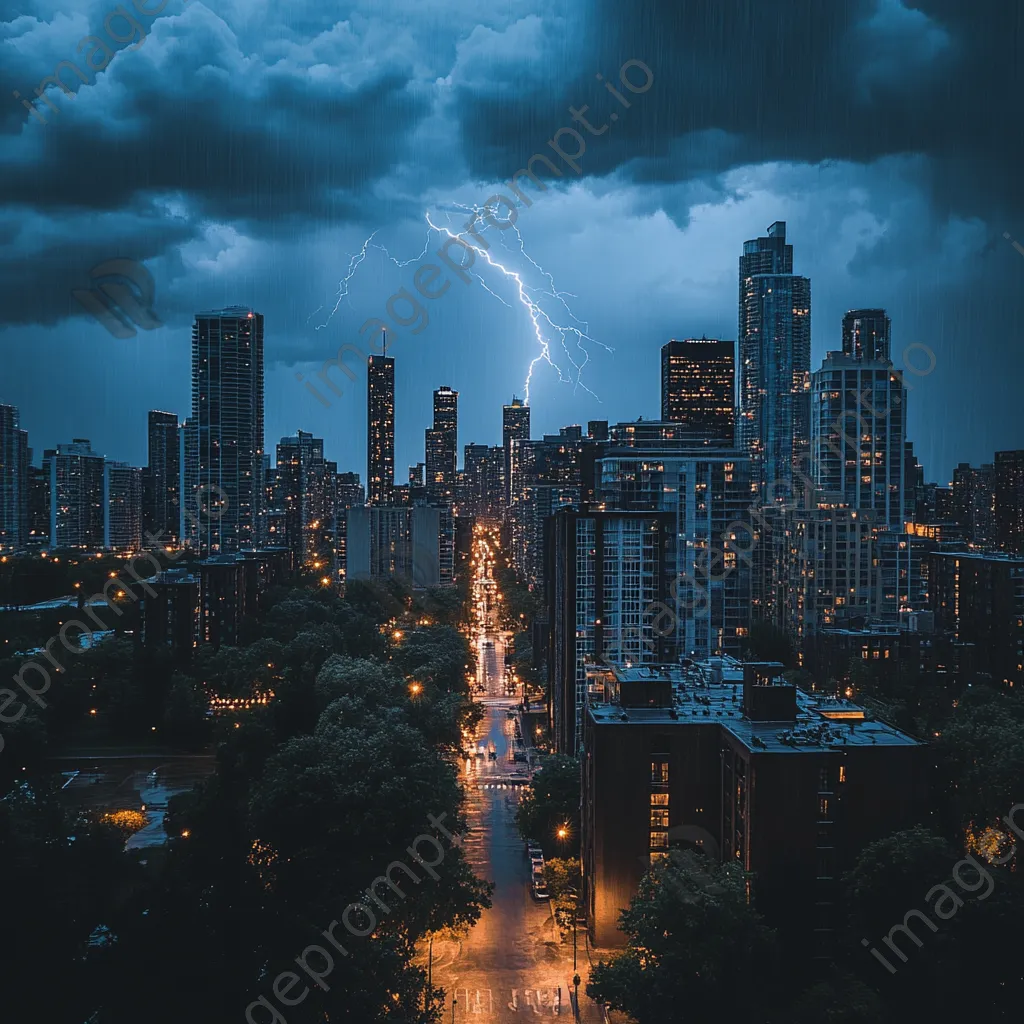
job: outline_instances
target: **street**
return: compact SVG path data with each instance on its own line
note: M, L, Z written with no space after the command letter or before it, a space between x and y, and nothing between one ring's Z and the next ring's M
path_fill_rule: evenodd
M531 894L529 862L514 819L523 784L529 777L526 763L512 760L517 719L510 716L517 699L507 695L504 666L505 636L497 630L500 599L492 574L497 542L494 535L486 534L474 542L474 641L478 658L478 696L486 711L473 741L478 752L463 765L468 831L464 840L467 858L478 876L494 882L493 905L461 942L435 940L433 950L433 984L446 990L444 1021L512 1021L537 1015L558 1016L572 1021L573 941L561 944L549 902L535 900ZM583 992L589 971L584 936L581 929L578 952L582 1022L604 1021L602 1012Z

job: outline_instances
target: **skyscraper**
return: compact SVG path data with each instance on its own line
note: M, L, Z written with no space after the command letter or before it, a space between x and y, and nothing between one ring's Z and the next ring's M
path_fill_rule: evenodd
M501 518L504 498L504 450L500 447L490 447L486 445L468 444L464 448L464 480L459 505L460 514L492 518Z
M859 309L848 311L842 321L842 350L845 355L858 359L887 361L891 359L891 321L884 309Z
M140 550L142 543L142 470L126 463L107 460L104 469L105 507L104 546L112 550L134 552Z
M671 340L661 349L661 420L685 424L693 430L695 436L707 436L733 443L735 431L735 342L701 338L681 341Z
M365 488L361 485L359 474L350 472L337 473L335 488L335 543L337 571L342 581L346 579L347 556L347 513L349 509L363 506L366 502Z
M1009 450L995 453L994 469L995 479L995 513L997 542L1002 549L1017 554L1024 554L1024 450Z
M896 531L910 518L911 507L906 482L906 435L907 389L888 359L852 357L844 353L829 352L820 369L812 374L812 464L815 483L823 493L841 496L841 504L855 510L876 512L879 522Z
M176 414L151 410L148 414L148 465L143 471L143 532L159 539L160 544L176 544L179 540L179 529L181 494L180 463L181 432Z
M511 443L513 439L530 440L530 408L522 401L513 395L512 404L503 406L503 416L502 429L505 460L505 502L506 508L512 504L512 482Z
M984 548L990 548L996 543L995 506L995 470L993 464L986 464L979 467L972 467L967 463L960 463L954 470L952 485L955 523L962 529L965 538L972 544Z
M232 553L263 543L265 517L263 476L264 430L263 315L245 306L234 306L196 314L192 338L192 417L186 428L187 463L194 494L186 494L183 501L195 519L193 543L203 556Z
M793 247L786 242L786 222L776 222L769 227L767 236L745 242L739 266L739 438L754 460L754 482L762 491L771 481L791 479L793 466L806 456L809 447L810 301L810 280L793 274Z
M367 441L368 446L367 479L367 498L370 505L392 506L394 495L395 389L395 372L394 359L385 355L370 355L368 359L368 418ZM386 339L383 347L386 353Z
M336 487L335 480L327 481L327 464L324 459L324 441L300 430L295 436L281 438L276 450L276 507L284 513L285 536L284 542L292 551L295 565L319 568L330 565L333 560L327 541L331 526L328 494L333 499Z
M458 392L444 385L433 393L433 427L425 432L426 460L426 484L428 501L433 504L451 504L455 496L457 469L457 448Z
M19 413L16 407L0 404L0 551L14 551L23 549L28 542L29 522L29 453L27 432L19 428Z
M71 444L64 444L44 452L44 463L50 474L50 546L56 548L77 548L98 550L104 546L106 518L105 458L93 451L88 439L75 438Z

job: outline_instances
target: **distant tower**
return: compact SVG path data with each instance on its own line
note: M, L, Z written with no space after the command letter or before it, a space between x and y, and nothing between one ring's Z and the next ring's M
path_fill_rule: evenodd
M790 480L793 467L808 453L810 432L810 279L793 274L793 247L786 242L786 222L776 222L769 227L767 236L745 242L739 265L739 440L753 457L755 482L761 490L774 480Z
M457 475L457 442L458 392L444 385L433 393L433 428L425 431L426 451L426 485L428 501L433 504L451 503L454 499Z
M842 348L843 354L856 359L889 361L891 357L891 320L884 309L860 309L848 311L842 321Z
M14 551L23 549L28 542L29 526L29 453L27 432L19 428L19 410L12 406L0 405L0 551Z
M233 553L262 544L265 519L264 456L264 400L263 315L244 305L196 313L192 337L192 414L185 434L189 483L196 491L184 495L185 510L194 522L192 540L202 556Z
M368 359L368 429L367 498L370 505L392 506L394 494L395 390L395 366L393 357L386 357L386 333L383 338L382 355L370 355Z
M155 543L172 545L178 543L181 495L180 462L180 443L181 433L176 414L159 411L148 411L148 464L143 473L143 532L155 538ZM195 514L194 503L188 512Z
M503 406L503 443L505 463L505 504L507 508L512 502L511 486L512 482L511 465L511 443L513 439L530 440L530 408L522 401L513 395L512 404Z
M695 434L734 442L735 428L735 342L702 338L682 341L672 340L663 346L661 353L661 420L683 423L692 428Z

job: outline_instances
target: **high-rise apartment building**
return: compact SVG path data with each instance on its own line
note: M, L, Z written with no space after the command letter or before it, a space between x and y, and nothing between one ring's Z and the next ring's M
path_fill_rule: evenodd
M49 470L50 484L50 546L54 548L74 548L97 550L104 548L106 515L104 457L92 450L89 440L77 438L70 444L64 444L44 452L44 466Z
M148 464L143 471L143 535L152 535L162 545L176 545L180 539L181 501L181 431L176 414L151 410L148 414ZM194 515L197 510L193 507L187 510Z
M339 577L343 582L346 577L347 553L347 511L352 508L364 506L366 502L365 489L362 484L358 473L347 472L337 474L335 489L335 536L336 566Z
M186 426L186 468L190 491L182 497L190 513L190 539L201 555L229 554L261 545L265 534L264 441L264 316L244 305L197 313L192 331L192 416Z
M952 486L955 521L962 531L965 538L971 545L984 549L998 548L995 512L995 495L996 481L994 464L986 464L979 467L972 467L967 463L960 463L954 470Z
M810 306L810 280L793 274L793 248L786 241L786 222L777 222L769 227L767 236L745 242L739 262L739 440L753 457L755 485L763 491L771 482L791 480L793 468L805 458L809 448Z
M276 451L276 508L283 512L285 532L283 543L291 550L295 565L329 569L333 563L333 549L329 539L333 536L332 519L335 491L336 465L328 480L328 464L324 458L324 441L301 429L293 436L281 438Z
M979 674L984 673L997 685L1019 687L1024 681L1024 557L1000 553L932 551L928 556L929 595L937 629L952 633L958 641L975 645L975 667Z
M490 447L486 445L467 444L464 448L464 468L462 489L459 504L460 515L465 514L490 518L500 518L504 509L504 450L500 447Z
M843 318L842 327L842 352L849 357L858 360L887 362L891 360L891 321L884 309L860 309L848 311Z
M701 338L681 341L671 340L661 349L661 420L684 424L693 431L694 436L704 436L734 443L735 427L735 342Z
M858 358L837 352L829 352L820 369L812 374L811 462L814 482L822 495L837 496L839 503L857 511L876 513L879 522L898 532L912 516L906 477L906 453L907 389L888 359Z
M1000 549L1016 554L1024 554L1024 450L1009 450L995 453L994 469L995 479L995 518L997 541Z
M530 440L530 408L521 400L514 395L511 404L503 406L502 423L502 441L505 458L505 502L506 508L513 503L512 481L512 441L516 439L523 440Z
M426 485L428 501L433 504L451 504L455 498L457 475L457 448L458 392L444 385L433 393L433 428L425 431L426 453Z
M708 657L723 653L739 654L751 625L752 533L750 523L751 467L747 454L722 441L715 446L689 437L689 428L676 423L641 421L612 425L608 444L602 445L595 461L594 498L600 508L668 513L671 524L668 546L672 587L668 606L672 614L662 617L666 657Z
M50 467L44 462L43 467L28 466L28 544L33 547L40 547L49 544L51 525Z
M391 506L394 499L395 464L394 459L395 427L395 366L394 359L385 355L370 355L368 359L367 500L370 505ZM383 348L386 353L386 341Z
M105 509L104 546L114 551L135 552L142 548L142 470L126 463L107 460L104 467Z
M346 533L347 539L345 571L347 580L403 578L415 587L450 586L453 581L454 519L449 508L423 505L414 507L364 506L350 508L346 514Z
M669 597L673 517L668 513L646 512L561 510L548 521L546 542L548 617L551 626L549 660L552 726L558 751L574 756L577 752L585 703L586 663L596 660L638 666L656 664L664 660L662 637L655 630L650 608Z
M511 498L512 503L508 510L511 527L513 565L519 578L532 585L541 585L544 581L544 521L565 507L579 507L582 493L582 459L585 444L579 426L563 427L558 435L546 435L539 441L510 438L510 461L512 477Z
M27 432L19 428L19 413L17 408L9 405L0 405L0 551L19 551L27 546L29 534L29 475L30 455Z

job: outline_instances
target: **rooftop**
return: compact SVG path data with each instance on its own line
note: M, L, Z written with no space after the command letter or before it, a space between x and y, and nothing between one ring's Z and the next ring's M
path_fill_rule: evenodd
M743 711L743 663L727 656L697 663L643 667L588 664L588 714L596 725L688 726L718 724L752 751L785 753L816 752L822 749L881 745L913 747L918 741L881 721L868 718L864 708L845 699L796 690L796 716L794 721L752 721ZM614 692L616 684L655 683L671 683L671 705L662 706L625 706L607 698L609 682ZM777 685L786 685L780 677Z

